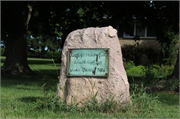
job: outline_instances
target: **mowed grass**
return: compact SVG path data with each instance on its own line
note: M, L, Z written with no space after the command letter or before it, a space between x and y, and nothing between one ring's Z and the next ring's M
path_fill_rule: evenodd
M132 106L127 107L127 109L118 111L113 113L103 113L95 110L93 111L80 112L78 111L67 111L56 110L55 112L50 110L46 108L40 110L36 108L37 100L44 100L44 95L43 90L47 89L45 90L50 94L55 95L57 88L58 78L60 71L60 63L56 63L56 67L51 59L28 58L29 67L38 75L34 76L23 76L19 77L15 76L1 75L1 118L178 118L180 117L179 112L180 112L179 103L179 95L166 92L156 93L152 92L148 93L144 92L140 89L136 90L133 85L140 85L142 82L140 77L134 77L134 82L131 77L127 77L130 83L131 89L130 87L131 92ZM1 67L3 64L6 57L1 57ZM43 84L45 86L42 88Z

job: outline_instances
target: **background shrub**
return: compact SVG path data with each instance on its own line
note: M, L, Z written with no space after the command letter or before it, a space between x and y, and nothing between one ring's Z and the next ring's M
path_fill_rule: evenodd
M56 63L57 61L57 63L61 62L61 51L54 51L56 52L51 51L47 51L44 58L49 59L54 59ZM38 58L41 57L37 55L30 52L27 52L27 57L30 58ZM1 56L5 56L4 53L5 53L5 49L3 48L1 48ZM35 52L41 53L41 50L35 50Z
M45 53L45 58L50 59L54 59L56 63L57 62L61 62L61 51L57 51L55 52L51 51L47 51L46 55Z
M56 63L57 62L61 62L61 51L54 51L56 52L51 51L47 51L44 58L49 59L54 59ZM39 58L40 56L37 55L30 52L27 52L27 57L35 58ZM35 52L41 53L41 51L39 50L35 50Z
M27 57L32 58L39 58L39 56L30 52L27 52ZM41 53L41 51L39 50L35 50L35 52Z
M166 32L163 39L164 42L161 42L162 46L162 48L160 54L160 65L164 64L165 65L175 65L177 57L179 46L179 34L175 34L175 33L169 30L169 31Z
M157 64L159 63L159 52L161 47L157 43L145 42L147 43L143 43L139 45L124 45L122 48L122 50L123 58L126 59L127 63L129 61L133 61L137 67L137 65L140 65Z
M127 74L143 74L143 70L144 66L140 65L139 66L133 67L126 70Z
M126 68L126 73L129 74L138 74L143 75L149 71L151 71L153 75L159 76L160 74L160 76L164 74L165 74L166 71L166 75L170 73L171 71L172 73L173 67L165 69L165 68L162 69L160 66L156 65L152 65L144 66L140 65L138 66L134 66L127 69ZM163 67L168 67L169 66L165 66ZM126 67L127 63L126 65L123 67Z
M1 48L1 56L4 56L5 49L3 48Z
M126 59L127 62L132 61L136 64L134 65L137 65L137 61L138 61L140 56L142 55L143 51L142 51L139 49L138 48L136 45L124 45L122 48L122 50L123 58Z
M132 61L128 61L124 66L125 70L135 67L135 63Z
M147 65L149 66L145 66L143 69L144 74L143 75L142 77L144 85L146 86L150 86L154 85L160 80L157 76L158 70L158 68L153 66L154 65Z

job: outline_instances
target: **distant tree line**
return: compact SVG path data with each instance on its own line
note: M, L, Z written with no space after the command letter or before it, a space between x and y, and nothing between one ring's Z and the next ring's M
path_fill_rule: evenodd
M41 53L38 55L44 56L47 52L47 50L52 51L56 51L63 48L64 41L69 33L74 30L83 28L92 27L113 26L115 29L121 23L126 24L125 30L130 24L134 23L138 23L142 28L147 25L155 28L158 40L161 44L165 43L169 43L172 39L165 33L170 30L173 34L177 34L179 30L179 1L152 1L154 2L144 1L133 2L125 1L100 1L96 2L80 1L41 1L2 1L2 7L1 12L2 18L1 25L1 37L6 47L6 59L4 64L1 69L5 72L16 75L19 74L28 74L32 72L28 65L27 60L27 51L30 52L35 53L35 50L41 49ZM137 19L133 19L134 16Z

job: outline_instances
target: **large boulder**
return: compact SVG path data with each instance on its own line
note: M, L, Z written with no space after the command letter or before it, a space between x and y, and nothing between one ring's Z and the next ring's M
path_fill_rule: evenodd
M123 64L121 49L120 43L118 38L117 35L117 31L110 26L109 27L95 28L91 28L76 30L70 33L66 38L62 52L61 59L61 64L60 77L57 91L57 95L63 100L64 100L68 103L70 103L76 99L76 102L80 102L87 98L90 94L94 94L98 91L96 99L100 102L103 99L107 98L110 96L114 96L114 100L116 101L120 101L122 103L129 101L129 95L130 97L129 90L129 85L126 73ZM72 49L75 48L108 48L110 49L109 58L109 76L107 77L85 77L87 76L79 77L67 77L67 65L68 49Z

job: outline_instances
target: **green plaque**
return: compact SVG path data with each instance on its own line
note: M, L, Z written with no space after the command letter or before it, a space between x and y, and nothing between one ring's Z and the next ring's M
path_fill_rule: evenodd
M104 77L108 77L109 75L109 48L105 48L101 49L69 49L68 52L67 70L67 76L87 76Z

